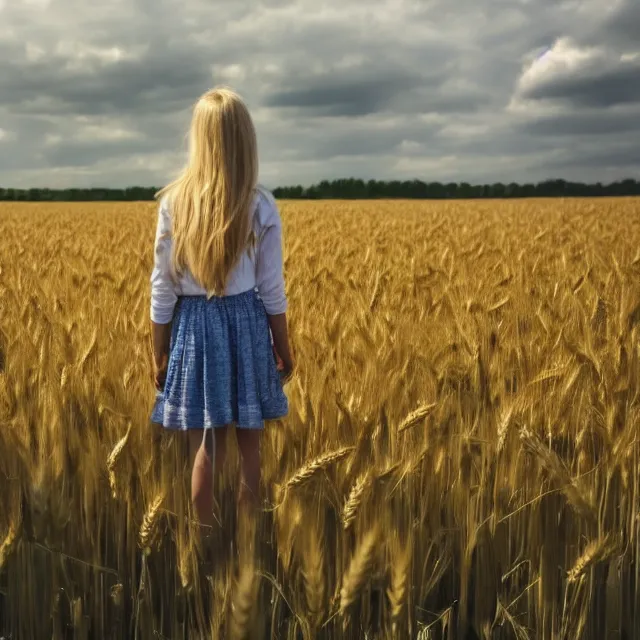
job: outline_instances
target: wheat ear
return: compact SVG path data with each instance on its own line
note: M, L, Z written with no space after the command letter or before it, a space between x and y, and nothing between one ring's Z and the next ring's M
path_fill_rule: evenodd
M291 489L302 485L317 473L327 468L332 464L341 460L347 456L355 447L352 446L339 449L322 455L310 461L295 472L293 476L289 478L284 487L285 492Z
M131 421L125 434L116 444L113 448L107 459L107 465L110 488L111 488L113 497L116 498L118 494L118 486L116 472L116 467L119 459L128 441L132 426Z
M150 547L157 534L160 512L160 508L164 498L163 494L158 494L149 507L144 517L142 525L139 532L139 542L141 547L146 550Z
M519 434L526 448L537 456L541 463L559 484L568 502L575 511L591 523L596 520L595 509L591 501L577 485L563 462L555 452L544 445L536 435L524 427Z
M364 537L351 560L348 568L343 577L342 586L340 593L340 614L344 615L357 599L370 573L374 563L375 551L375 547L378 536L378 528L374 526Z
M237 580L235 592L231 605L230 632L230 637L232 640L250 638L251 636L253 616L256 602L258 581L255 567L251 564L246 564L241 568L239 579Z
M394 634L397 633L396 627L405 608L407 597L409 576L411 561L411 542L409 541L406 545L397 551L392 559L391 581L387 593L389 599L391 611L391 618L394 629Z
M357 479L351 489L343 510L343 518L342 516L344 530L348 530L354 522L366 490L371 483L371 476L368 471L361 474Z
M569 572L567 578L570 583L576 582L582 576L593 566L599 563L604 562L612 557L620 547L618 541L613 535L606 535L599 539L590 542Z
M0 570L2 569L13 551L19 539L19 528L12 524L11 525L8 532L4 540L0 546Z
M406 416L400 424L398 428L398 433L401 433L418 425L429 415L436 406L436 403L431 403L422 405Z
M324 554L322 545L317 532L316 527L311 527L307 538L306 551L302 559L303 563L303 572L306 600L309 611L309 616L313 626L317 626L323 613L325 597L324 564Z

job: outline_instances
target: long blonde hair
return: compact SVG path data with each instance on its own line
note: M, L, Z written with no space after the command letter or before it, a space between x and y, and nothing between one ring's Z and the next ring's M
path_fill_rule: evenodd
M209 295L223 295L229 274L253 240L251 209L258 177L257 141L253 123L247 108L239 95L226 87L217 87L203 94L194 106L190 130L189 161L178 178L158 192L157 197L169 196L172 221L172 267L176 275L188 270L196 282L206 289Z

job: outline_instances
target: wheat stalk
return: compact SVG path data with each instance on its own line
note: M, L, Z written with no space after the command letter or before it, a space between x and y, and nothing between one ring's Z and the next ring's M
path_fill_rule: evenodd
M560 486L569 503L577 513L592 524L597 519L594 506L589 498L577 485L567 470L566 466L554 451L544 446L537 436L524 427L521 431L521 438L527 448L536 455L538 459Z
M402 546L397 548L393 554L391 560L391 578L387 593L390 604L390 610L391 618L394 634L397 634L398 628L398 624L402 617L407 603L408 587L410 583L410 572L412 548L412 543L410 539Z
M251 564L245 564L241 567L239 578L236 584L235 592L231 604L230 635L231 640L238 640L252 638L252 626L256 603L257 590L259 582L255 567Z
M374 564L375 554L375 546L378 540L378 528L374 526L364 537L360 543L342 579L342 586L340 592L339 612L343 617L359 596L370 574Z
M8 559L11 555L19 540L20 528L16 526L12 523L0 547L0 570L3 569Z
M324 609L325 591L324 566L324 554L321 539L318 537L315 526L310 526L305 552L302 558L303 566L303 574L305 589L306 601L312 626L317 627Z
M178 571L182 587L186 591L190 591L194 585L193 583L194 579L192 561L192 555L193 549L191 545L179 547L178 556Z

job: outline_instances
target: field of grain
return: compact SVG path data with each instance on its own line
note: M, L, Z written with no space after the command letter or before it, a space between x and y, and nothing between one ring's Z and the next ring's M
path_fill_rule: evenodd
M229 463L216 485L218 528L199 546L189 508L185 449L180 434L166 435L147 422L154 395L150 366L149 287L156 210L154 204L1 204L0 218L0 636L17 640L76 638L513 638L640 639L640 480L638 434L640 406L640 204L638 200L551 200L508 202L280 202L286 237L286 270L292 338L299 369L288 389L292 413L285 421L267 425L263 445L264 512L255 524L258 545L240 543L233 553L237 456L231 441Z

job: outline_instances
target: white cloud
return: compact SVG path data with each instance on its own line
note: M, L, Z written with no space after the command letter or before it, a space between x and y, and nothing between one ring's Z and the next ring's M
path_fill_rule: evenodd
M60 40L56 45L54 53L57 55L67 59L71 63L84 61L91 62L95 61L104 65L112 64L128 60L135 60L140 58L141 54L145 51L146 47L142 46L134 48L126 48L118 46L103 47L95 46L89 43L78 40Z
M77 130L73 136L73 139L79 141L108 142L130 140L135 140L143 137L140 132L123 127L115 123L111 124L89 124Z
M609 111L631 106L634 110L640 109L640 56L634 52L621 52L614 43L594 45L581 45L570 38L560 38L547 50L529 59L519 77L507 111L517 114L546 116L562 116L573 113L577 116L586 109L600 109L603 116Z
M26 58L29 63L37 62L45 58L47 54L45 50L40 46L32 42L26 42L25 45Z
M640 50L639 52L627 53L622 54L620 57L620 61L623 63L634 63L640 61Z
M453 123L445 125L439 132L439 135L444 137L459 138L466 138L482 136L488 133L490 129L489 124L481 123Z
M567 77L595 64L606 64L607 60L606 53L601 49L595 47L581 48L569 38L560 38L553 46L540 55L525 69L518 82L518 90L524 93L551 79Z
M212 75L216 83L235 83L244 81L246 79L248 71L245 65L235 63L237 64L221 65L214 64L212 67Z

